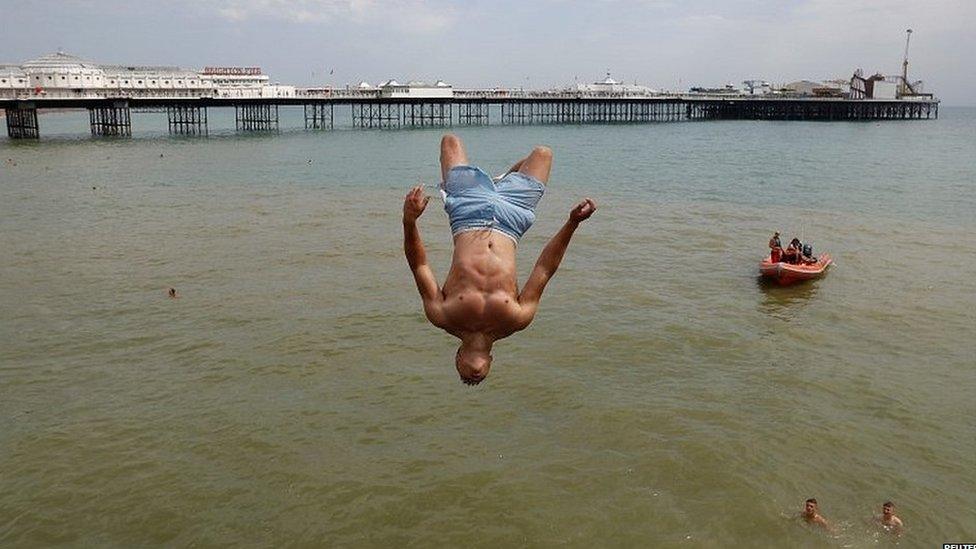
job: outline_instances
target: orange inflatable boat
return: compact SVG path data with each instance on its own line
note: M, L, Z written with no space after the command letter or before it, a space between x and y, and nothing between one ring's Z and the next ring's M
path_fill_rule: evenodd
M817 262L809 264L793 264L782 262L773 263L769 256L765 257L760 264L760 271L762 276L781 285L788 285L807 280L818 278L823 275L832 263L830 254L824 253L819 256Z

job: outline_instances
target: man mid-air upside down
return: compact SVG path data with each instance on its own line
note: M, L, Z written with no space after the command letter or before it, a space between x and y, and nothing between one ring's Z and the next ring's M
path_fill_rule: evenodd
M403 209L404 241L405 254L422 298L426 316L431 323L462 340L456 355L456 368L462 380L469 384L478 384L488 375L492 360L491 351L494 342L526 328L534 318L544 288L559 266L574 232L581 222L589 218L597 208L595 202L587 197L571 210L568 220L544 248L523 288L519 293L516 277L516 250L518 239L533 225L535 208L544 193L552 162L552 151L546 147L535 147L530 155L516 163L507 174L495 182L484 171L469 165L462 142L450 133L442 138L440 157L442 176L441 190L450 222L454 243L452 263L443 287L439 287L435 276L429 265L417 223L430 198L423 193L422 186L414 187L406 196Z

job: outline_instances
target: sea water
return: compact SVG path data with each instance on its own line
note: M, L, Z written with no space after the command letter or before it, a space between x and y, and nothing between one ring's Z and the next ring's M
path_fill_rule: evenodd
M887 541L870 523L884 501L893 500L907 527L901 546L976 541L976 110L943 108L939 120L848 123L723 121L631 125L455 127L473 163L498 174L540 142L554 149L553 173L535 224L518 247L520 281L578 199L592 196L600 208L579 230L529 329L495 345L492 375L478 387L463 386L452 366L457 340L427 324L402 252L401 203L411 185L438 183L438 130L303 132L300 110L283 109L280 133L235 134L232 113L211 109L209 137L169 137L162 114L134 114L132 139L92 139L84 112L42 115L40 141L0 143L0 546L74 545L453 546L557 545L588 546L868 546ZM758 264L775 229L830 253L837 263L823 280L790 288L769 287L758 280ZM452 247L446 216L435 192L420 225L436 275L444 281ZM810 530L793 518L809 496L839 529L835 538Z

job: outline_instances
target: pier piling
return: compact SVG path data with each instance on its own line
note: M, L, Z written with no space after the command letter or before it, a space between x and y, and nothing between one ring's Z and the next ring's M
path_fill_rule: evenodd
M235 126L238 131L278 131L279 127L279 116L277 104L260 103L235 104Z
M37 108L32 104L25 104L5 109L5 114L8 136L12 139L35 139L39 138L39 128L37 116Z
M444 127L453 125L453 110L451 104L439 103L410 103L405 106L403 120L405 124L411 127Z
M171 134L189 135L207 135L208 131L208 119L206 107L202 107L182 105L170 105L166 107L169 126L169 130Z
M485 102L463 102L458 104L458 114L457 118L460 125L489 125L489 104Z
M353 103L352 110L353 126L361 128L399 128L401 125L401 104L397 103Z
M94 136L112 136L116 137L127 136L131 136L131 117L128 103L124 101L115 101L108 105L101 105L89 108L91 134Z
M304 105L305 127L308 130L333 129L334 111L333 104L312 103Z

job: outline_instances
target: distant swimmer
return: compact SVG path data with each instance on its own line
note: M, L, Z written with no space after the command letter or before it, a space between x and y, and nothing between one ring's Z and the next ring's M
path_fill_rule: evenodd
M882 514L879 518L879 521L882 527L887 531L899 536L904 528L902 520L894 514L894 505L890 500L882 504Z
M175 288L169 288L168 292L168 296L171 298L175 299L179 297Z
M833 529L826 519L820 514L817 500L814 498L810 498L805 501L804 509L800 515L807 524L818 526L829 532L833 532Z
M484 380L491 368L493 343L527 327L534 318L545 286L555 273L578 226L596 211L596 203L587 197L572 209L566 222L544 248L523 288L519 291L516 276L516 250L519 239L534 223L536 206L544 194L551 169L552 153L548 147L536 147L496 182L483 170L469 165L464 146L458 137L448 134L441 141L440 159L442 174L441 192L453 235L454 247L452 265L441 288L428 262L417 224L430 198L424 195L422 186L415 186L406 196L403 209L404 243L405 254L421 296L426 316L431 323L461 340L455 359L455 366L463 382L473 385Z

